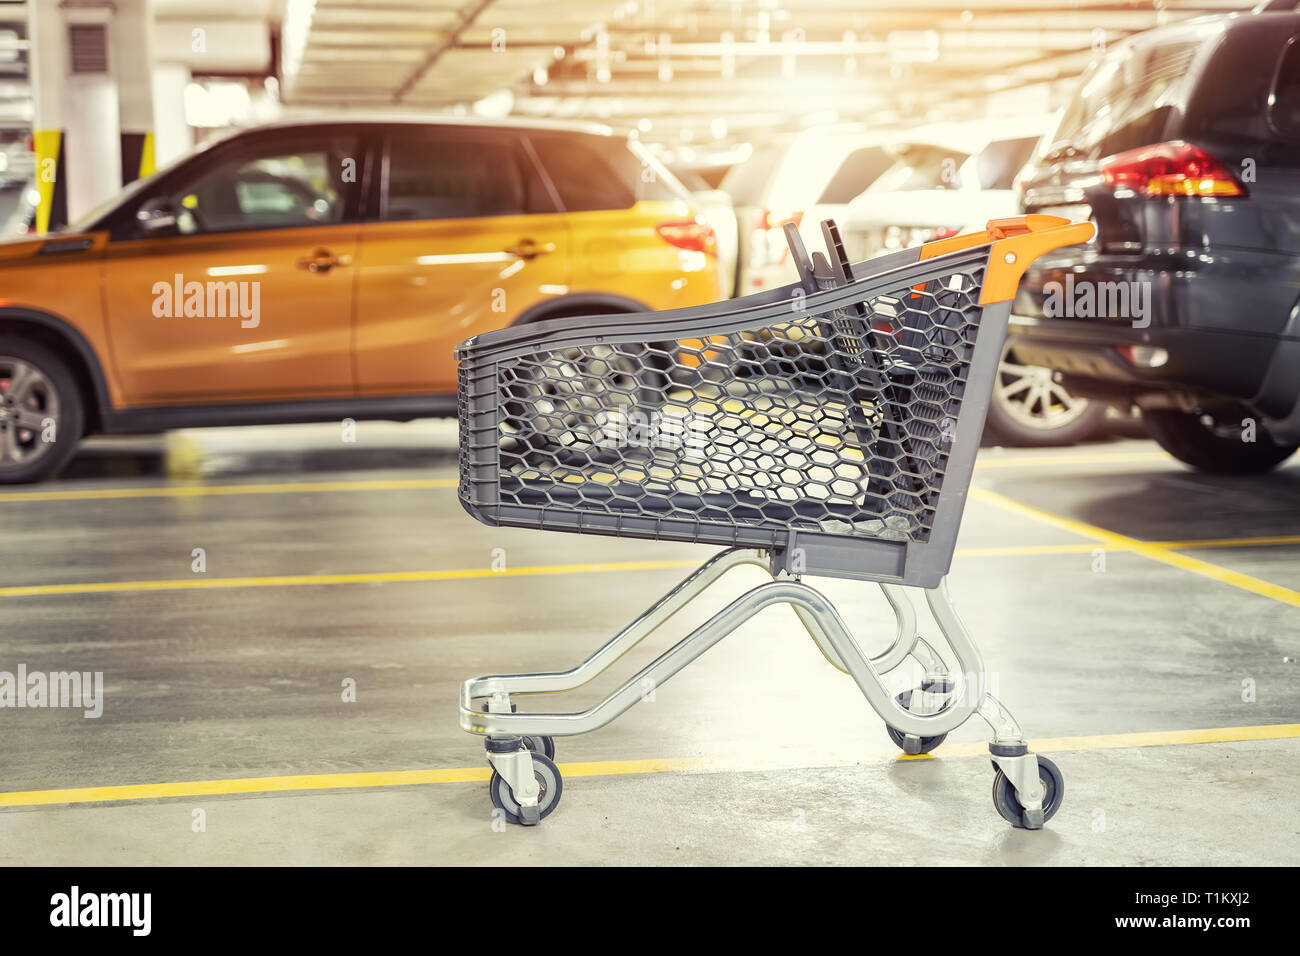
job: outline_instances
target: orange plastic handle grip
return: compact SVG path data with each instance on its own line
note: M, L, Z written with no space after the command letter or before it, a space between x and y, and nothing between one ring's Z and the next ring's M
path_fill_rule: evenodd
M961 235L924 244L919 255L922 260L987 244L991 245L980 301L981 306L1013 299L1025 269L1038 257L1057 248L1086 242L1093 238L1096 227L1090 222L1074 222L1062 217L1037 214L989 220L985 230Z

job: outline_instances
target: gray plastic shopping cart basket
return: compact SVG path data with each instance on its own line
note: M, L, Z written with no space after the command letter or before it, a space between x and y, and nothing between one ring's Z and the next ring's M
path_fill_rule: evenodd
M469 514L490 525L712 544L726 546L585 661L565 672L477 677L461 685L460 726L485 738L493 803L511 823L536 824L557 806L563 788L553 738L602 728L765 607L789 604L832 665L851 675L897 745L908 754L928 753L974 713L991 725L995 807L1014 826L1039 829L1061 804L1064 783L1054 763L1029 751L1018 723L986 689L985 663L948 597L945 584L1015 291L1025 268L1041 253L1092 238L1092 224L1034 215L990 222L987 229L851 265L833 222L822 223L828 254L808 256L794 227L785 230L800 281L768 292L681 311L551 320L476 336L459 346L460 499ZM600 674L728 571L742 564L759 565L773 577L736 599L589 710L566 713L519 713L516 696L573 690ZM896 615L893 646L875 658L865 655L831 602L803 579L820 575L877 582ZM954 663L919 636L907 586L922 588ZM912 657L926 672L918 687L894 696L882 677Z

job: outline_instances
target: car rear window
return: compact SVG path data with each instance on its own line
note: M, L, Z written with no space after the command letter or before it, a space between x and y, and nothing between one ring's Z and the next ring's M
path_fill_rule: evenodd
M1198 38L1141 46L1127 46L1113 52L1084 74L1080 88L1066 110L1055 137L1057 146L1071 146L1088 156L1095 158L1161 141L1171 112L1179 108L1184 78L1205 39Z
M818 204L846 204L869 187L891 164L892 158L886 150L880 147L864 147L852 151L842 162L818 200Z
M959 188L961 184L959 170L968 157L966 153L929 145L912 145L904 148L891 167L871 185L871 193L935 189Z
M785 151L778 148L770 147L756 150L747 160L732 168L722 180L720 188L729 194L736 206L764 206L765 191L771 182Z
M571 212L628 209L638 201L685 199L686 190L664 166L629 140L614 136L578 135L533 135L530 139L542 164L559 194L564 210Z
M995 190L1008 190L1013 187L1015 175L1029 160L1038 141L1037 137L993 141L977 155L976 166L980 189Z

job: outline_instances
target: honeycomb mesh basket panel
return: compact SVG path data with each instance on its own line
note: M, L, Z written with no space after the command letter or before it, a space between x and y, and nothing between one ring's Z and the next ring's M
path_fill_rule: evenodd
M967 386L979 320L984 258L972 256L919 284L912 273L902 286L865 283L862 297L815 314L790 307L738 329L734 304L717 304L728 330L713 333L704 317L682 324L688 335L628 342L625 335L604 334L598 319L558 344L505 350L464 346L460 374L460 496L470 511L486 523L770 548L798 530L851 539L928 543Z

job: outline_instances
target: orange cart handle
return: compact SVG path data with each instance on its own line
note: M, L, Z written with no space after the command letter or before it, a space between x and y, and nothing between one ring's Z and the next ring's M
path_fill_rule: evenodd
M981 305L1011 300L1026 269L1038 257L1057 248L1088 242L1095 234L1096 228L1092 222L1073 222L1063 217L1035 214L990 220L984 230L926 243L921 247L920 259L924 260L986 244L991 246L980 299Z

